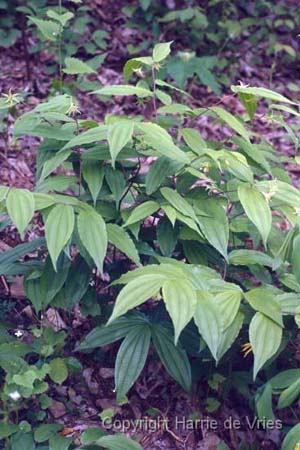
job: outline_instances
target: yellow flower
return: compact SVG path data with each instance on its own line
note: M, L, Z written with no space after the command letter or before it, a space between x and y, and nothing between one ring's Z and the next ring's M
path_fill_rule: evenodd
M246 357L253 351L251 343L246 343L241 346L242 348L242 352L244 353L244 357ZM300 450L300 448L298 449Z
M297 443L295 446L294 450L300 450L300 443Z

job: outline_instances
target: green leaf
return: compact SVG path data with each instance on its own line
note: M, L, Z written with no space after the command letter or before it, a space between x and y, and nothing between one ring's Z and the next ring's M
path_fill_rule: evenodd
M249 187L244 185L240 185L238 189L238 193L239 199L248 217L251 221L256 227L262 237L264 245L266 246L269 234L270 234L272 222L272 216L270 208L268 203L264 196L257 189L253 187Z
M283 327L282 314L280 303L272 292L265 288L261 287L257 288L251 290L244 294L246 299L253 309L260 312L274 321L280 326Z
M112 435L110 436L104 436L97 440L96 443L102 447L109 450L142 450L142 447L136 442L130 439L120 435Z
M274 390L279 390L284 389L288 387L292 384L299 380L300 376L300 369L290 369L281 372L276 375L269 380L270 384L271 383Z
M255 96L252 94L241 92L239 94L239 98L240 100L244 106L251 120L252 119L253 119L255 115L257 107L257 101L256 96Z
M296 424L293 428L292 427L283 440L281 450L297 450L297 444L299 444L300 440L300 424Z
M68 450L72 443L73 439L74 438L68 438L55 434L56 435L52 435L49 440L49 450Z
M172 159L165 157L159 157L150 167L147 173L146 178L146 191L147 195L150 195L158 189L162 184L167 176L174 175L176 171L181 169L183 165L176 161L172 161Z
M45 244L45 238L39 238L27 243L20 244L13 248L4 252L0 253L0 274L3 274L13 266L18 259L31 252L34 251L41 246Z
M196 216L194 208L190 205L186 199L180 195L177 191L167 187L162 187L160 191L163 197L176 209L182 214L187 216L194 220L196 223L197 221L197 216Z
M105 222L99 214L92 210L87 211L80 211L78 218L78 232L82 243L90 255L93 259L98 269L102 273L103 271L103 264L106 253L107 247L107 234Z
M127 335L120 347L117 355L115 369L115 382L117 394L117 403L120 403L125 397L130 388L131 388L139 376L145 364L148 354L150 344L151 334L149 326L145 324L144 326L138 326Z
M55 358L57 359L53 359L50 363L50 372L49 376L54 382L58 384L62 384L68 377L68 368L65 362L62 358Z
M110 152L112 158L112 162L113 168L115 165L115 160L119 153L132 138L134 130L134 121L121 120L113 124L108 127L108 140Z
M42 307L42 301L41 282L40 278L36 278L32 279L27 279L24 283L24 288L26 295L30 300L37 314L41 311Z
M297 380L284 390L282 392L280 395L278 402L278 408L281 409L290 406L300 394L300 378L297 379Z
M107 224L108 240L117 248L134 262L138 265L140 265L140 261L138 253L136 248L132 240L127 232L121 227L115 224Z
M72 57L66 57L65 60L65 66L66 66L63 70L63 72L70 75L89 74L93 73L97 73L94 69L84 62L76 58Z
M59 431L63 428L63 426L59 424L43 424L45 425L41 425L35 430L34 437L34 438L37 443L41 443L47 441L53 435Z
M161 62L162 61L167 58L171 51L171 45L173 41L169 41L171 42L164 43L160 43L154 46L153 53L152 57L154 62L157 63Z
M200 224L200 228L205 237L212 246L227 260L227 251L229 235L229 227L228 220L225 209L222 204L221 204L214 199L214 200L207 199L199 203L201 210L207 214L207 216L201 215L198 216L198 221Z
M165 217L164 217L159 220L156 230L157 235L157 239L161 252L165 256L171 256L176 246L179 232L178 227L173 227L170 221Z
M97 161L92 161L84 160L82 166L82 171L83 177L87 184L95 205L96 204L97 198L102 187L105 173L103 168Z
M192 386L190 363L186 353L179 344L175 347L174 342L174 337L170 331L161 325L156 325L152 327L152 334L153 342L159 357L168 373L188 392L191 390Z
M51 20L44 20L36 18L31 16L30 18L29 16L30 22L34 23L45 38L53 42L57 41L59 37L60 33L60 26L58 23Z
M231 325L235 318L238 312L240 305L242 295L242 291L237 289L235 290L228 290L221 292L216 295L214 300L217 305L223 326L223 330L225 330Z
M92 272L91 268L82 255L78 255L73 262L69 271L65 284L63 291L63 295L66 308L70 310L82 299L88 288Z
M208 292L202 291L197 292L198 299L194 319L199 331L209 348L215 360L218 361L218 350L220 342L222 329L222 325L221 318L218 313L217 305L214 301L212 294Z
M181 332L190 321L192 318L196 309L197 301L196 293L193 286L189 281L177 279L176 278L165 281L162 287L162 293L167 310L173 322L175 333L174 338L176 346Z
M244 315L240 312L238 312L230 325L226 330L222 331L222 332L218 346L217 356L217 360L220 361L223 356L229 349L236 339L242 327L244 319Z
M136 206L138 207L134 208L124 225L124 227L126 227L132 224L140 221L150 216L158 210L160 209L160 205L156 202L151 200Z
M118 317L125 314L129 310L134 308L140 305L152 297L157 295L162 285L166 278L164 275L155 274L155 275L147 274L134 279L127 284L121 291L117 297L112 316L109 320L109 323L116 319Z
M95 328L86 336L82 342L77 348L78 351L87 350L104 346L111 343L115 342L121 339L138 326L144 324L145 320L141 316L137 315L132 315L129 317L121 317L115 320L111 324L104 326L99 326Z
M262 388L258 390L256 395L255 397L255 401L258 418L261 420L269 420L271 421L275 419L272 407L272 385L268 382Z
M52 262L56 271L56 266L57 260L61 252L68 242L73 232L75 219L74 218L74 210L72 206L64 205L56 205L50 212L47 218L45 225L45 233L47 245Z
M240 93L245 94L252 95L284 103L295 104L295 103L290 100L282 95L269 89L261 87L256 87L236 86L231 86L231 90L236 93Z
M81 438L81 442L83 445L90 444L94 443L96 440L102 437L107 434L104 431L99 428L88 428L82 433Z
M102 95L109 96L113 95L120 96L126 96L135 95L142 98L150 96L151 98L154 94L149 90L145 88L135 86L125 85L112 85L110 86L106 86L102 88L92 92L92 94Z
M188 156L177 146L173 142L172 138L168 132L164 129L158 125L150 122L148 123L137 123L136 128L142 132L142 139L144 143L158 151L160 155L166 156L171 159L188 165L190 161Z
M64 27L68 21L72 19L74 16L74 14L72 12L68 11L67 12L63 14L59 14L55 11L53 10L48 10L47 12L47 16L51 19L53 19L57 21Z
M40 178L40 181L44 180L48 175L49 175L69 157L71 153L71 150L64 150L64 148L61 150L54 156L45 162L43 168Z
M98 126L90 129L78 135L73 138L61 149L59 153L64 151L70 148L76 147L80 147L80 146L93 143L107 139L108 126L104 125L100 125Z
M1 424L0 422L0 439L4 439L10 436L14 433L16 433L19 429L20 428L16 425L2 422Z
M268 255L262 252L254 250L248 250L232 250L228 256L229 263L233 265L249 266L258 264L269 267L273 267L273 259Z
M16 226L22 237L25 230L33 216L35 207L34 197L32 193L25 189L20 189L12 188L9 192L7 196L6 203L7 210L10 217L12 221Z
M300 282L300 235L297 235L293 240L292 248L291 261L293 274L295 275L297 281Z
M225 123L237 133L243 137L246 141L249 141L249 135L243 124L234 116L230 113L222 108L217 106L210 108L210 110L214 111Z
M36 448L33 437L33 434L28 432L19 432L15 434L14 434L11 439L11 450L21 450L19 449L26 450L36 450Z
M203 155L203 150L207 147L206 143L199 132L196 130L192 128L185 128L181 130L182 135L187 145L198 155Z
M4 186L0 186L0 202L1 202L6 198L7 194L9 191L9 187Z
M249 337L254 357L254 362L253 379L255 380L258 372L264 365L278 350L282 339L282 327L277 324L262 313L257 312L251 320L249 328Z

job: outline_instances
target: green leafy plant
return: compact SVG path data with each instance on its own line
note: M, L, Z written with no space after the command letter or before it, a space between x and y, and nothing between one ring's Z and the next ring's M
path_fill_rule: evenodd
M287 385L274 382L272 369L298 333L299 297L299 228L300 194L292 185L281 165L290 159L277 156L274 148L256 133L252 123L258 102L263 99L269 106L271 120L288 115L299 115L297 103L278 93L262 87L232 86L233 95L237 95L246 109L239 117L219 105L206 108L192 108L184 103L173 103L172 95L186 99L186 93L159 78L159 70L171 51L171 42L156 44L151 56L131 59L123 68L126 80L143 69L149 75L134 84L104 86L91 93L99 98L115 96L136 96L140 106L140 116L107 115L103 123L78 118L78 102L67 94L53 97L17 118L14 129L15 138L30 135L42 138L37 155L37 181L34 191L0 186L0 199L3 209L25 242L0 255L0 273L4 276L24 275L24 288L39 325L31 331L36 338L30 349L18 342L15 366L5 359L5 349L17 343L7 336L3 343L5 379L3 383L2 408L5 412L5 424L0 438L18 439L21 425L14 420L9 397L16 391L25 399L33 397L46 404L47 379L62 384L69 374L68 361L60 354L66 338L64 331L56 335L45 324L45 315L50 307L70 311L78 304L82 310L100 316L101 325L92 330L77 347L76 351L85 352L123 339L116 358L115 379L118 402L122 402L142 371L148 356L159 357L168 373L187 391L191 391L193 358L208 362L211 369L218 364L219 376L227 377L225 358L230 358L233 369L238 371L241 345L254 355L253 373L244 386L258 387L256 405L259 414L270 410L270 399L280 391L279 407L286 407L299 395L298 384L291 379ZM231 130L232 137L217 141L206 140L192 123L202 114ZM35 442L60 441L58 424L43 424L35 430ZM28 242L27 230L35 225L33 219L44 223L45 236ZM92 441L101 447L114 449L114 437L100 437ZM100 277L103 273L109 277L108 295L102 296ZM148 110L150 104L153 111L153 120L145 119L144 108ZM25 254L37 250L37 257L21 260ZM212 410L217 404L211 397L205 404ZM30 351L37 355L35 363L26 358ZM139 448L137 444L128 443L128 449ZM206 380L214 387L214 378Z

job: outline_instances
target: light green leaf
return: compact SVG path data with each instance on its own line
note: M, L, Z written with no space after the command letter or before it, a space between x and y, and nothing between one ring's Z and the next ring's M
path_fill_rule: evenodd
M194 319L199 331L209 348L213 356L216 361L218 360L218 350L221 338L222 328L223 327L220 315L219 316L217 306L212 295L208 292L202 291L197 292L198 299Z
M63 426L59 424L43 424L45 425L40 425L35 431L34 436L35 440L37 443L41 443L47 441L50 437L63 428Z
M249 337L254 357L253 379L255 380L258 372L264 365L278 350L282 339L282 327L277 324L262 313L257 312L250 322L249 331Z
M105 173L103 167L96 161L84 160L82 166L82 171L83 177L87 184L94 202L94 206L96 204L97 198L102 187Z
M50 363L50 371L49 375L50 377L54 382L58 384L62 384L68 377L68 368L65 362L62 358L54 358Z
M167 310L173 322L175 333L174 338L176 346L181 332L188 323L189 323L193 316L197 305L197 299L195 290L192 284L188 281L175 278L165 281L162 287L162 293Z
M48 10L47 12L47 16L51 19L53 19L57 21L64 27L68 21L72 19L74 16L74 14L72 12L68 11L66 13L60 14L53 10Z
M240 92L239 94L239 98L242 103L246 109L247 112L251 120L255 115L257 107L257 101L256 96L255 96L252 94Z
M291 405L300 394L300 378L297 379L297 380L288 387L281 392L278 402L278 408L280 409L285 408Z
M297 444L299 444L300 440L300 424L296 424L293 428L292 427L285 437L282 444L281 450L297 450Z
M64 205L56 205L50 212L47 218L45 225L45 234L47 245L52 262L56 271L56 266L57 260L61 252L70 239L73 232L75 219L74 218L74 210L72 206Z
M261 288L256 288L251 290L244 294L246 299L253 309L260 312L274 321L280 326L283 327L282 314L281 307L279 302L274 294L269 290L263 287L259 287Z
M227 251L229 235L229 227L228 220L224 206L215 199L213 200L208 199L199 202L199 206L207 215L208 216L200 215L198 217L198 221L200 225L200 228L205 237L212 246L227 260Z
M118 317L124 314L128 311L140 305L152 297L157 295L162 285L167 278L163 275L159 275L157 274L153 275L144 275L134 279L127 284L121 291L117 297L112 316L109 320L109 323Z
M238 196L241 203L248 217L251 221L257 228L262 237L264 245L266 246L269 234L270 234L272 222L272 216L270 208L268 203L264 196L254 187L249 187L244 185L240 185L238 189Z
M198 155L203 155L203 151L207 146L205 142L200 133L196 130L192 128L185 128L181 130L182 135L187 145Z
M138 326L127 335L120 347L117 355L115 369L115 382L117 394L117 403L122 401L129 390L133 385L139 376L145 364L148 354L150 344L151 334L149 326L145 324L144 326Z
M237 133L243 137L246 141L249 141L249 134L242 123L234 116L230 113L222 108L217 106L210 108L210 110L214 111L225 123Z
M134 121L121 120L113 124L108 127L108 140L110 152L112 158L112 162L113 168L115 165L115 160L119 153L132 138L133 133L134 129Z
M100 125L98 126L90 129L76 136L69 141L60 151L61 152L67 149L75 147L79 147L83 145L88 144L94 143L99 141L107 139L108 126L104 125Z
M158 63L164 60L170 54L171 50L171 45L173 41L169 41L171 42L164 43L160 43L154 46L153 53L152 57L154 62L157 63Z
M273 259L268 255L262 252L254 250L241 249L241 250L232 250L228 256L229 263L233 265L239 265L246 266L257 265L255 264L266 266L271 268L273 265Z
M174 144L172 138L167 131L158 125L153 123L140 123L136 124L136 128L143 133L142 136L142 140L148 145L156 150L162 155L166 156L173 160L183 163L188 164L190 160L187 154Z
M217 294L214 299L223 325L222 329L225 330L229 327L235 319L239 309L242 295L242 292L238 289L234 290L228 290Z
M132 224L140 221L150 216L158 210L160 209L160 205L156 202L151 200L136 206L138 207L134 208L129 217L124 225L126 227Z
M266 88L260 87L256 87L236 86L231 86L231 90L236 93L240 93L253 95L255 96L264 98L284 103L294 104L296 104L284 96L278 93Z
M117 248L126 255L134 262L138 265L140 265L140 261L138 253L136 248L132 240L127 232L121 227L115 224L107 224L108 240Z
M6 197L9 190L9 187L5 186L0 186L0 202L4 200Z
M182 163L178 163L177 161L173 161L169 158L162 156L155 160L153 164L151 164L146 176L146 191L147 195L149 195L156 191L162 184L167 176L174 175L176 171L181 169L183 165Z
M62 149L54 156L45 162L43 168L40 178L40 182L44 179L49 175L69 157L71 153L71 150L67 149L66 150Z
M295 275L297 281L300 282L300 235L298 235L294 237L292 246L291 261L293 274Z
M167 187L162 187L160 191L163 197L176 209L182 214L187 216L194 220L196 222L198 222L196 214L194 209L186 199L180 195L177 191Z
M92 92L92 94L102 95L109 96L113 95L120 96L126 96L135 95L142 98L150 96L151 98L154 94L149 90L145 88L135 86L127 85L110 85L112 86L107 86Z
M78 233L83 245L93 259L98 269L102 273L103 271L103 264L106 253L107 247L107 235L106 226L104 221L100 215L95 211L91 209L87 211L80 211L78 218Z
M51 20L44 20L36 18L31 16L30 18L29 16L30 22L34 23L45 38L51 41L56 42L60 34L60 26L58 23Z
M189 360L186 353L179 344L175 347L174 342L174 338L171 332L162 325L152 325L152 334L153 342L159 357L168 373L188 392L191 391L192 386L191 371Z
M10 217L12 221L16 226L22 237L26 228L33 216L35 207L34 197L32 193L25 189L20 189L12 188L9 192L7 196L6 203L7 210Z
M51 436L49 440L49 450L68 450L72 443L73 439L74 438L68 438L55 434Z
M244 316L241 312L238 312L230 326L224 331L222 331L222 332L219 343L217 354L217 359L219 362L222 357L229 349L237 337L241 329L243 324Z
M19 429L20 428L16 425L7 423L6 424L3 420L1 424L0 422L0 438L1 440L6 438L10 436L14 433L16 433Z
M63 72L70 75L87 74L96 73L96 71L87 64L84 62L76 58L72 57L66 57L65 60L65 66L66 66L63 70Z

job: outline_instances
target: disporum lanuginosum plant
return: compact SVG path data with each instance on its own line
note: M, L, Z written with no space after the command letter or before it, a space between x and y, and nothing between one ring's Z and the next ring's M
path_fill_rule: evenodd
M101 97L135 96L139 102L141 115L131 117L107 115L103 123L76 117L75 100L66 94L54 97L17 119L14 130L15 137L29 135L43 138L37 153L37 183L34 191L2 186L0 190L2 213L7 214L24 240L35 213L41 214L45 227L45 237L17 246L14 255L1 253L1 273L5 275L24 275L25 290L37 314L41 314L50 306L71 309L94 289L90 285L91 275L108 273L115 298L113 305L110 300L104 313L112 309L108 323L92 330L77 347L77 351L84 351L124 339L117 355L115 377L118 402L123 399L142 371L152 342L166 370L188 392L191 388L191 370L184 337L188 330L193 330L194 345L206 346L217 365L241 333L250 335L242 343L249 342L254 356L253 375L254 379L297 333L300 298L300 237L299 233L300 193L291 183L281 164L286 161L276 153L276 149L256 133L254 123L257 102L264 102L267 116L278 126L287 115L299 117L298 105L280 94L261 87L233 86L232 90L246 108L244 114L237 116L224 107L193 108L172 98L188 99L188 104L194 104L183 92L156 77L157 72L170 52L171 43L157 44L151 56L130 60L125 67L125 76L128 81L139 71L151 74L135 84L105 86L90 94ZM218 141L205 140L193 124L200 115L206 115L231 129L232 137ZM27 250L22 245L30 245L30 251L40 247L39 259L16 262ZM115 252L113 247L126 257L119 272L110 272ZM152 103L154 112L152 121L142 116L143 105ZM71 166L74 172L72 176L57 174L57 169Z

